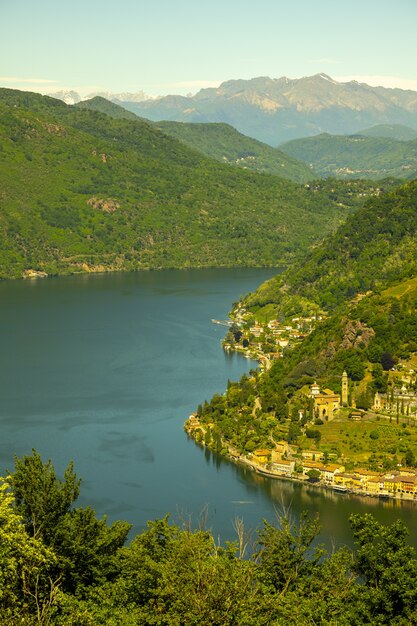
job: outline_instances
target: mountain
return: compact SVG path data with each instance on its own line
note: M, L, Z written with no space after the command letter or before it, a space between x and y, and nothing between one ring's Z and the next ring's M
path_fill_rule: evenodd
M257 312L263 308L272 315L296 313L298 309L312 305L329 311L335 309L348 300L370 291L379 292L398 282L417 276L417 181L412 181L388 193L368 200L364 207L348 217L335 233L330 235L304 258L302 263L295 264L284 273L264 283L255 293L248 296L245 302Z
M362 204L364 197L380 192L373 183L335 181L314 186L302 186L277 177L231 167L208 158L164 133L152 124L139 119L115 119L98 111L66 105L58 100L32 93L3 89L0 95L0 278L17 277L38 272L61 274L73 272L183 267L280 265L299 255L328 231L336 228L347 214Z
M94 92L87 95L84 99L90 99L98 96L117 103L122 101L131 102L141 102L149 99L153 99L153 97L148 95L143 91L135 92L133 93L129 92L125 92L117 93L105 91L106 92Z
M212 123L203 124L195 123L165 122L157 122L157 126L164 132L178 139L187 145L216 160L242 168L276 175L300 182L311 180L313 176L308 166L281 151L261 142L241 134L228 124Z
M228 123L244 134L274 146L294 138L310 136L325 132L336 134L356 134L360 129L380 124L404 124L417 129L417 92L379 87L374 87L354 81L341 83L324 74L299 79L259 77L248 80L231 80L223 83L217 88L203 89L193 96L187 97L171 95L140 103L124 102L124 106L139 115L154 121L164 120L186 122L215 122Z
M153 98L142 91L131 93L129 92L115 93L107 91L99 92L93 92L84 97L82 97L79 93L72 90L61 90L51 93L49 93L48 96L61 100L67 104L76 104L85 100L89 100L98 97L104 98L113 102L141 102L148 99L152 99Z
M358 134L370 137L382 137L394 139L401 141L409 141L417 138L417 130L400 124L380 124L367 129L361 130Z
M242 168L276 175L298 182L304 182L313 179L311 171L305 164L290 157L281 151L243 135L227 124L192 124L172 122L156 122L156 126L164 132L203 154L218 161ZM136 115L118 104L98 96L78 103L77 107L100 111L114 118L139 119Z
M49 97L61 100L66 104L71 105L81 102L82 98L79 93L72 90L62 90L48 94Z
M412 178L417 177L417 139L410 141L401 141L385 137L356 135L337 135L321 134L316 136L293 140L280 146L281 150L290 156L308 164L315 175L320 177L357 178L383 179L387 177Z
M93 111L98 111L107 115L115 119L124 119L135 120L139 119L138 116L118 104L111 101L101 96L94 96L93 98L76 103L75 106L80 109L85 109Z

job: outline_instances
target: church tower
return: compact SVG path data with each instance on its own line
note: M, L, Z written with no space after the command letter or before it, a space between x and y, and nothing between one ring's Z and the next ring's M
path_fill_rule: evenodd
M341 398L341 402L342 406L348 406L348 376L346 371L344 371L342 375L342 385Z

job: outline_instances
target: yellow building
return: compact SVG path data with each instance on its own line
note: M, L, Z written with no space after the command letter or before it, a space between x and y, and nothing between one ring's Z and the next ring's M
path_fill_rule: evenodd
M302 450L301 453L302 458L307 460L318 461L322 459L322 452L318 450Z
M337 485L348 488L350 488L352 485L353 474L343 472L341 473L335 474L334 479L334 484Z
M281 440L282 441L278 441L275 445L275 449L271 452L271 462L275 462L282 459L283 456L289 452L289 445L287 441Z
M360 468L355 470L353 476L352 483L352 487L364 491L368 491L368 485L369 481L376 478L379 480L381 475L377 472L365 469Z
M258 449L253 452L253 460L257 463L264 464L268 463L271 454L270 450L266 449Z
M372 477L368 479L367 484L367 493L368 493L372 495L377 495L380 493L381 481L380 477Z
M310 396L313 400L313 407L315 416L325 421L332 420L334 416L334 412L340 408L340 395L335 393L329 389L324 389L322 392L316 382L310 387Z

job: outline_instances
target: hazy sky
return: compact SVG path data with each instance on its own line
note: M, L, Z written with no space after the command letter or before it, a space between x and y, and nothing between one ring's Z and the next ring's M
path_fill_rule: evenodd
M323 72L339 80L357 79L368 83L417 89L417 0L205 0L0 0L0 86L46 92L72 88L84 95L92 91L143 91L153 95L194 92L205 86L216 86L223 80L261 76L296 78Z

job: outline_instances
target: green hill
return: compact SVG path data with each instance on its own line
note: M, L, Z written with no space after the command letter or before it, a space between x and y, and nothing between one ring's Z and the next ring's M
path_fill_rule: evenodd
M60 101L30 93L3 89L0 93L0 277L20 277L27 269L54 274L75 272L180 267L280 265L295 257L340 223L349 212L362 204L364 196L379 192L371 183L330 183L313 187L306 187L275 177L223 165L191 149L141 119L115 119L97 111L68 106Z
M230 383L224 396L217 395L197 409L201 424L214 424L205 444L226 455L230 444L237 452L247 454L258 448L272 448L274 441L285 439L296 447L315 447L319 454L332 454L340 463L372 469L396 469L407 453L417 465L417 435L415 418L410 422L411 410L399 396L405 381L410 397L414 397L417 356L417 180L383 197L373 199L313 251L307 260L296 264L284 273L264 284L257 292L246 297L235 309L236 320L243 315L240 325L231 328L227 336L234 335L231 345L240 349L249 336L255 320L264 325L255 340L266 353L275 353L274 338L265 324L267 319L277 320L281 333L289 329L290 348L284 350L283 358L271 361L271 368L244 376L239 383ZM354 428L347 409L340 412L332 429L324 420L316 420L309 397L309 386L316 380L322 389L341 390L341 374L345 369L350 380L350 392L359 408L366 410L372 405L375 392L384 393L391 412L383 411L381 415L370 414L367 421ZM311 331L296 330L297 339L293 339L292 329L300 329L319 311ZM374 444L373 438L391 442L388 446ZM322 435L325 443L317 447Z
M115 119L122 119L135 120L139 119L137 115L129 111L123 107L106 99L106 98L100 96L96 96L88 100L81 101L75 104L74 106L80 109L95 110L110 116Z
M409 141L417 138L417 129L408 127L400 124L380 124L360 131L358 134L370 137L382 137L394 139L401 141Z
M218 161L251 170L275 175L299 182L304 182L314 179L310 168L300 161L288 156L283 152L259 141L241 134L230 125L221 123L193 123L163 121L154 123L160 130L205 155ZM99 111L117 119L138 119L138 116L119 105L99 96L89 100L76 103L76 107Z
M417 173L417 138L410 141L401 141L385 137L366 137L362 135L337 135L321 134L314 137L294 140L281 145L280 149L289 155L308 164L316 175L325 177L383 179L390 176L410 179L415 177Z
M156 124L164 132L178 139L187 145L198 150L202 153L219 161L246 169L273 174L299 182L312 180L313 176L309 167L287 155L283 152L259 141L246 136L240 133L231 126L223 123L186 123L161 121Z
M334 235L329 236L304 259L302 263L295 264L287 272L268 281L246 299L247 304L255 310L267 306L274 315L279 311L292 314L302 302L306 306L311 303L328 310L334 309L360 293L380 290L417 274L417 181L412 181L391 192L368 201L364 207L349 217Z

